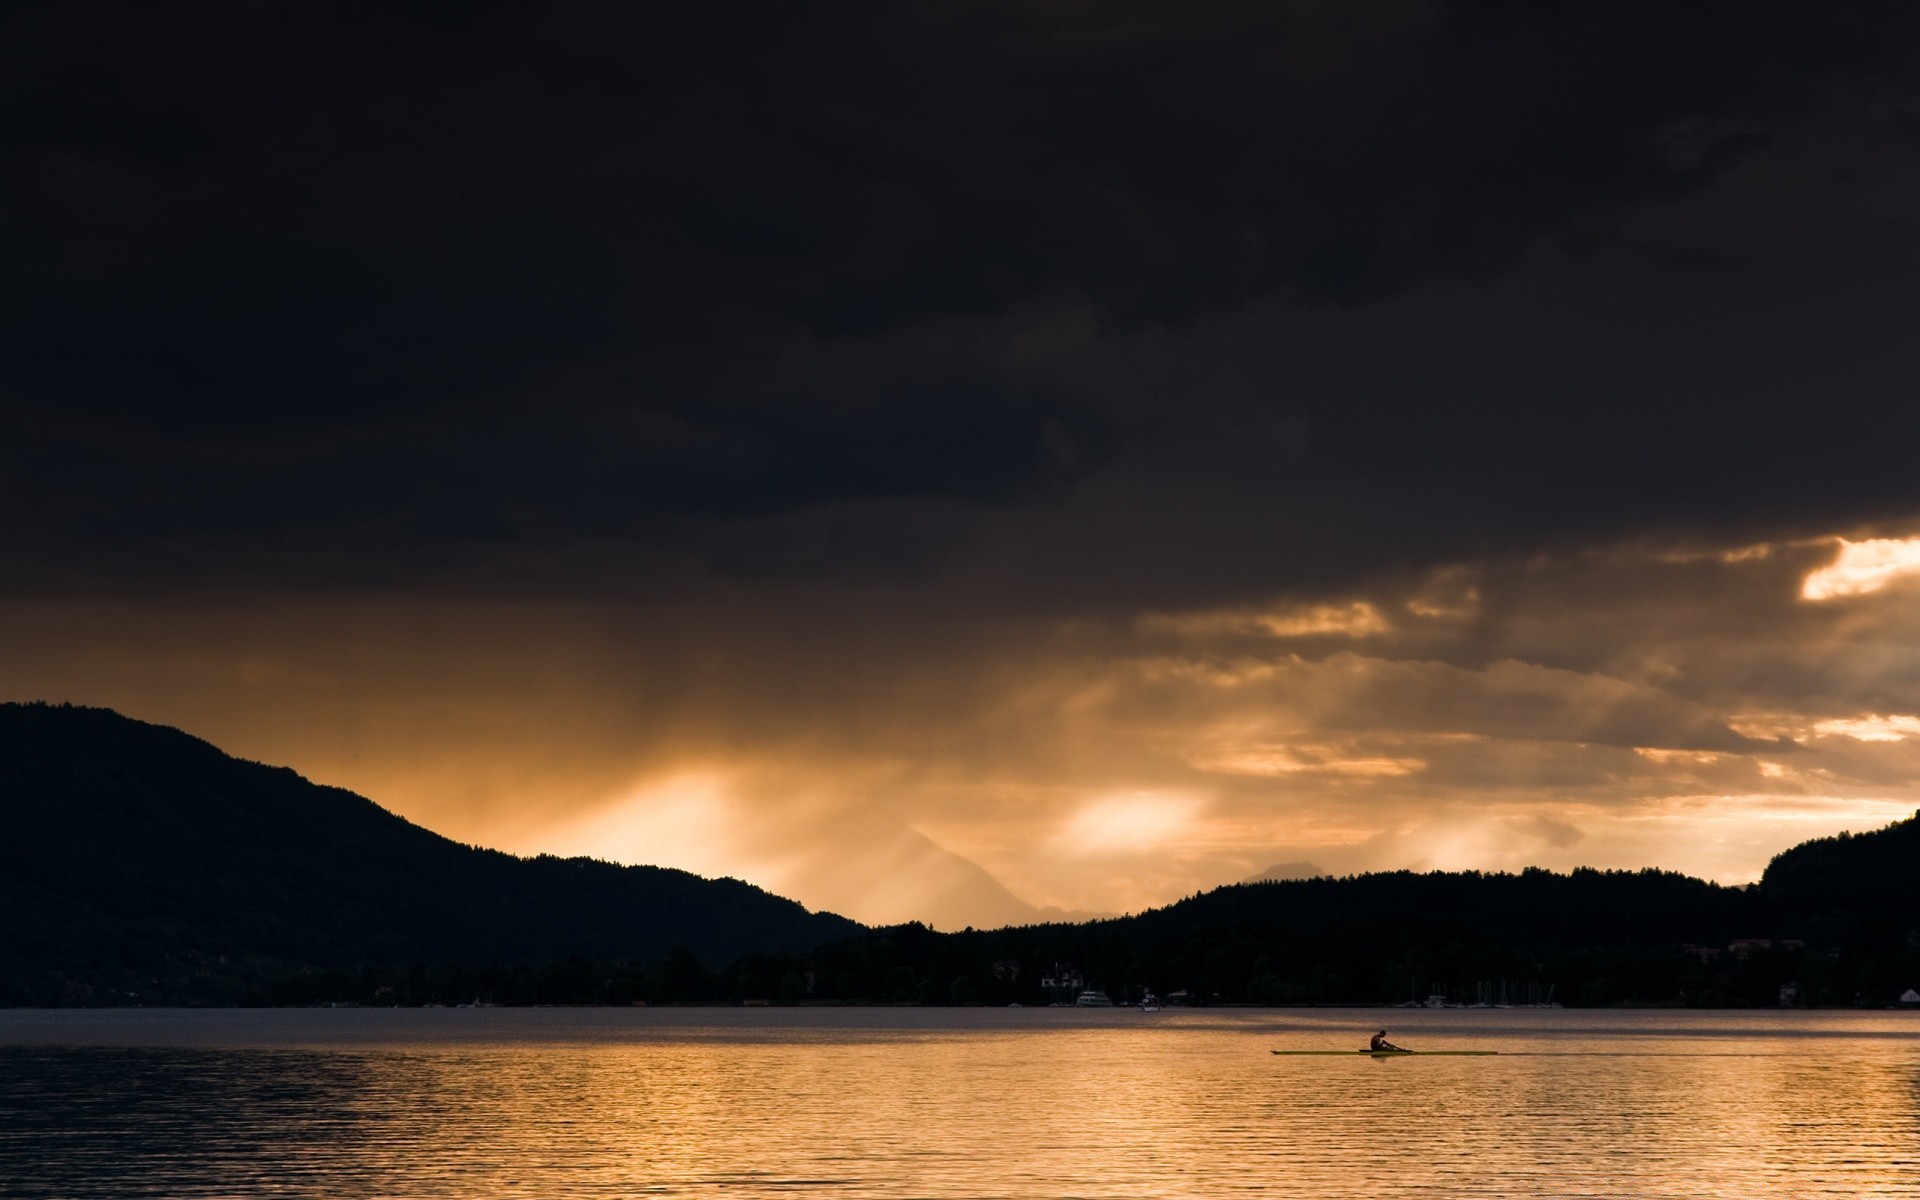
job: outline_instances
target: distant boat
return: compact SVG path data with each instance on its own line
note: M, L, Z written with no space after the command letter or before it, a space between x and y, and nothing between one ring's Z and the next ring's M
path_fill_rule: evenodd
M1082 1007L1113 1007L1113 1001L1103 992L1090 989L1081 992L1076 999L1075 1005Z
M1158 997L1149 991L1145 993L1139 1007L1142 1012L1158 1012L1162 1010Z
M1494 1056L1500 1052L1489 1050L1454 1050L1420 1051L1402 1049L1380 1050L1289 1050L1275 1049L1270 1052L1275 1055L1292 1056L1365 1056L1373 1058L1391 1058L1415 1056Z

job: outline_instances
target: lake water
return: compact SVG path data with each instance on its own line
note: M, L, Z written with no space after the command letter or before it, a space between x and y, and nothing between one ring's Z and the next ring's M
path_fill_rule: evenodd
M1920 1195L1920 1013L1579 1011L872 1009L0 1011L0 1197L729 1197L770 1195L854 1197L1718 1197ZM1380 1026L1416 1049L1498 1049L1495 1057L1275 1057L1270 1049L1355 1048Z

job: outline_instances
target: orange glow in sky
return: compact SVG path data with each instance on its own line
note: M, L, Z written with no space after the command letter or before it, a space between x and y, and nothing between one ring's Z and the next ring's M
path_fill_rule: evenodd
M738 877L861 920L987 925L1143 909L1288 864L1337 873L1382 869L1662 866L1732 882L1755 878L1772 855L1806 837L1879 825L1920 808L1920 609L1887 584L1920 567L1920 540L1883 540L1806 542L1779 543L1764 553L1638 546L1516 563L1465 563L1326 595L1136 616L1105 624L1044 619L906 626L796 590L809 636L765 621L763 608L659 607L641 619L579 605L339 602L159 608L14 602L0 616L17 633L0 659L12 696L98 704L186 729L232 752L353 789L449 837L524 853L584 854Z
M1839 540L1840 552L1834 562L1810 573L1805 580L1800 594L1807 600L1821 600L1869 594L1881 590L1897 580L1920 573L1920 538L1890 539L1872 539L1855 542L1843 538Z

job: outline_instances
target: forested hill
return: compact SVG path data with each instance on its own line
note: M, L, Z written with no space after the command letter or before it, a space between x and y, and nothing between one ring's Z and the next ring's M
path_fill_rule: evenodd
M1759 886L1727 887L1662 870L1391 873L1239 884L1200 894L1158 910L1106 921L941 935L912 927L883 930L822 949L803 964L835 994L871 999L1034 1004L1069 1000L1081 985L1123 1001L1150 991L1199 1003L1361 1004L1402 1003L1439 995L1455 1003L1551 1001L1572 1005L1774 1006L1781 1003L1886 1006L1920 982L1920 906L1913 897L1920 870L1920 819L1879 831L1809 843L1780 855Z
M1905 937L1920 929L1920 814L1877 831L1817 839L1795 846L1774 858L1759 884L1761 892L1807 937L1823 940Z
M1397 1003L1441 993L1466 1002L1505 986L1507 996L1600 1004L1631 1000L1667 1001L1729 992L1715 974L1732 962L1704 963L1698 951L1724 948L1737 939L1774 937L1772 921L1755 889L1726 887L1671 872L1578 870L1568 875L1530 869L1519 874L1398 872L1230 885L1137 915L1096 922L941 935L910 929L882 930L817 953L817 974L851 991L940 999L959 993L987 1002L1045 1003L1063 998L1043 983L1062 964L1089 987L1118 997L1178 993L1200 1002L1309 1003Z
M1878 831L1810 842L1779 855L1758 886L1727 887L1668 871L1398 872L1249 883L1221 888L1137 915L1098 922L940 935L912 927L881 930L820 950L803 964L834 994L866 999L1042 1004L1070 998L1079 985L1119 998L1184 993L1188 1002L1399 1003L1438 994L1458 1003L1543 1000L1574 1005L1645 1004L1772 1006L1780 1003L1885 1006L1920 982L1920 817Z
M598 961L651 961L683 946L714 965L754 952L803 951L861 928L735 880L708 880L677 870L548 857L528 859L462 845L416 826L351 792L312 784L292 771L238 760L191 736L101 710L65 706L0 704L0 1002L106 1002L133 992L151 999L240 1000L261 982L306 968L415 963L540 964L575 956Z
M1566 875L1535 868L1516 873L1388 871L1351 877L1257 882L1218 889L1130 919L1146 934L1278 922L1301 934L1346 936L1372 945L1456 940L1470 931L1474 938L1517 949L1656 946L1677 943L1719 943L1762 929L1767 921L1749 888L1725 887L1667 870L1603 871L1583 868Z

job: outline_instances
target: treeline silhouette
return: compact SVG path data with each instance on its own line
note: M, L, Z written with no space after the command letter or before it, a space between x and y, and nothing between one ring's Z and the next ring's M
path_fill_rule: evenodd
M713 968L684 952L649 964L566 962L537 969L446 972L369 969L283 979L270 1002L585 1004L791 1003L1040 1004L1072 1002L1084 986L1125 1004L1151 993L1178 1004L1366 1004L1422 1002L1435 995L1454 1003L1750 1007L1789 1003L1884 1006L1920 981L1920 958L1910 926L1818 908L1802 911L1774 901L1763 887L1727 888L1668 872L1581 872L1569 874L1398 873L1232 886L1133 917L1084 924L938 933L917 924L877 930L799 954L758 954ZM1879 834L1849 839L1868 847Z
M914 924L871 931L736 882L576 859L525 859L456 845L340 790L313 786L289 771L236 761L185 735L98 710L0 705L0 1004L340 1004L1067 1003L1087 989L1126 1003L1148 993L1187 1004L1372 1004L1422 1001L1725 1006L1886 1005L1920 982L1920 818L1873 833L1810 841L1777 857L1757 886L1729 888L1670 872L1392 873L1233 885L1125 919L941 934Z

